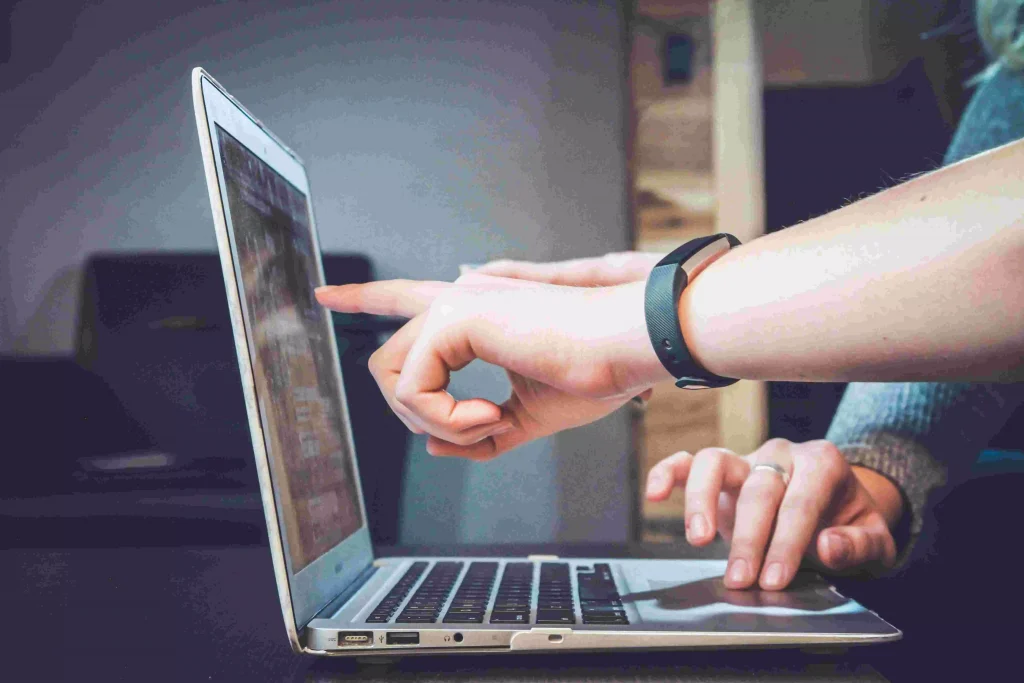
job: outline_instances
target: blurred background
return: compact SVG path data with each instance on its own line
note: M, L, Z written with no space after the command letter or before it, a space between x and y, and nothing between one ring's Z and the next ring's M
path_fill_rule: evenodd
M504 257L546 261L632 249L664 251L717 227L747 238L784 228L938 165L969 94L963 83L984 65L968 0L600 1L446 1L141 3L101 0L72 6L17 2L0 25L0 355L5 471L0 480L0 533L10 546L260 545L265 534L192 107L188 72L201 64L305 159L309 172L328 281L338 283L384 278L455 279L459 265ZM659 391L644 415L625 410L593 425L533 443L486 465L432 458L390 413L366 369L366 358L395 329L392 322L338 316L334 318L373 535L377 543L609 543L680 538L679 500L645 507L638 492L649 464L677 450L712 445L753 446L768 435L802 440L823 437L843 386L745 382L717 397ZM457 374L452 390L503 400L508 385L500 372L478 363Z

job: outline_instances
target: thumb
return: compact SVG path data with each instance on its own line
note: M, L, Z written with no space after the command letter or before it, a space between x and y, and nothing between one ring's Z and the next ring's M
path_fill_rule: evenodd
M827 528L820 532L817 539L816 548L819 558L824 566L837 571L855 568L860 566L881 564L887 568L893 564L896 554L895 543L885 523L881 522L858 525L840 526Z

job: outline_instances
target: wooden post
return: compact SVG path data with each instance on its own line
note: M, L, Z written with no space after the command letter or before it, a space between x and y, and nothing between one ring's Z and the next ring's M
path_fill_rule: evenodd
M764 210L762 119L762 72L752 0L637 0L633 16L630 74L632 97L631 171L634 189L636 249L664 253L692 238L718 231L732 232L746 243L764 232ZM721 391L684 392L669 384L657 387L643 417L642 447L638 471L641 496L651 465L677 451L723 445L739 452L749 452L762 443L768 427L765 384L745 381ZM682 497L677 494L667 502L642 505L646 540L664 537L656 528L675 538L681 534ZM677 81L666 77L666 40L688 35L692 43L692 74Z
M717 231L733 233L744 243L761 236L765 228L762 64L754 13L754 0L716 0L713 4L712 30L714 49L713 86L713 152ZM718 416L722 446L741 453L748 453L764 442L767 431L767 386L762 382L742 381L721 391Z

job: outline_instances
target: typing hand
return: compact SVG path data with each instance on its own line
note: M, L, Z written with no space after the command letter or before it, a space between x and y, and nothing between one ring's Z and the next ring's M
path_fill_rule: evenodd
M669 376L658 361L647 337L643 308L643 283L597 288L565 287L471 273L454 282L386 281L317 289L318 301L335 311L400 316L412 319L370 357L369 368L390 406L412 432L428 434L427 451L435 455L449 455L486 460L536 438L596 421ZM451 374L477 359L505 368L512 385L512 396L500 406L479 397L458 401L446 391Z
M837 571L892 566L897 551L890 530L902 514L902 500L896 486L883 476L867 469L850 466L833 444L823 440L797 444L779 438L767 442L754 452L744 457L722 448L701 449L695 456L681 451L659 462L649 473L646 493L648 501L666 500L674 487L685 488L686 535L690 543L700 546L710 543L718 530L731 545L724 584L729 588L747 588L757 583L765 590L783 589L791 582L805 555L825 569ZM789 476L788 486L780 473L764 464L776 465Z
M640 252L618 252L607 254L601 257L576 259L558 262L541 263L507 260L493 261L477 268L473 272L487 275L560 285L582 287L612 286L646 280L650 272L663 255Z

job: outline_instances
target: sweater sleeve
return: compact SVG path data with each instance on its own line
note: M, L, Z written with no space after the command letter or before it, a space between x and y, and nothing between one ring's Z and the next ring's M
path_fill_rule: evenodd
M979 454L1024 399L1024 384L910 383L856 383L849 386L839 406L826 438L837 446L851 464L873 469L892 480L900 489L909 513L909 540L899 557L904 560L921 529L930 494L944 485L965 479Z

